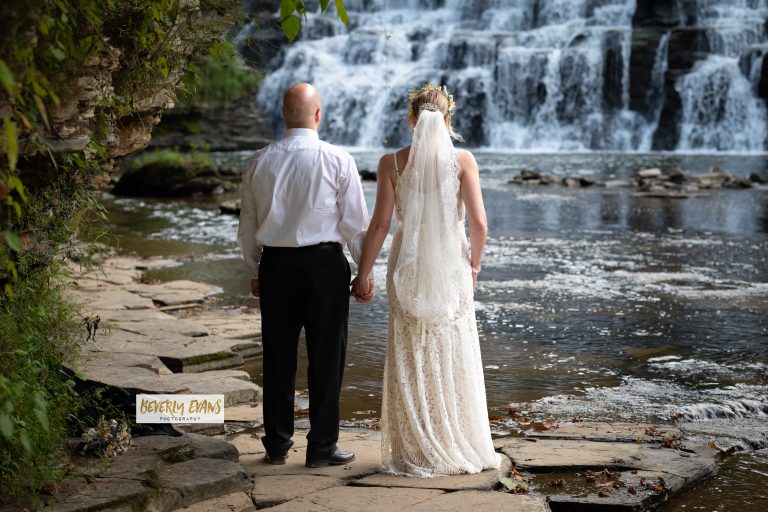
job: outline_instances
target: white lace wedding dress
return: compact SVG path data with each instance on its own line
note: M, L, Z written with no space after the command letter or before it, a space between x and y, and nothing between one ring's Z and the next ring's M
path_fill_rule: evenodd
M464 226L465 210L460 196L456 152L451 144L443 158L432 208L446 208L445 226L428 218L429 199L425 198L413 169L413 154L419 146L415 136L408 163L397 177L395 203L398 226L391 245L387 275L387 289L389 300L389 327L385 365L382 416L382 460L385 471L396 474L427 478L460 473L477 473L487 468L499 468L500 456L494 451L489 425L480 348L474 306L468 243ZM420 252L415 246L441 230L446 232ZM416 208L423 217L409 224L407 208ZM425 290L417 283L426 281L433 288ZM457 243L456 247L435 247L441 243ZM413 255L410 262L402 258L404 251ZM431 230L425 233L414 232L425 225ZM417 275L432 270L431 278Z

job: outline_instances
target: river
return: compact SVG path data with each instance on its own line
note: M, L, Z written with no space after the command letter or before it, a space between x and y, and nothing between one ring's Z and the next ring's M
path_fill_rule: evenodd
M507 183L523 167L552 174L596 176L605 179L629 178L638 168L679 166L689 172L703 172L715 164L742 177L754 172L768 177L768 155L575 153L571 154L509 154L477 152L491 233L475 297L489 406L496 435L519 434L514 424L504 420L509 402L529 402L532 416L649 422L672 421L701 439L744 448L713 480L670 504L668 510L731 510L737 503L741 512L763 511L768 504L768 258L768 189L712 191L708 196L679 199L636 198L629 189L541 187L518 186ZM186 278L216 284L224 291L214 299L219 306L257 307L248 293L248 277L235 244L237 218L219 215L216 202L204 200L117 199L105 193L103 203L110 213L114 241L121 249L145 255L173 255L184 261L177 267L153 271L146 277L158 280ZM384 280L389 240L376 264L376 296L370 305L351 305L348 362L342 399L342 416L348 426L371 422L379 415L387 314ZM373 169L378 156L375 152L352 150L360 169ZM251 361L247 368L257 383L261 381L259 361ZM363 183L371 211L375 195L375 183ZM297 386L306 388L303 359ZM216 155L242 161L244 154Z

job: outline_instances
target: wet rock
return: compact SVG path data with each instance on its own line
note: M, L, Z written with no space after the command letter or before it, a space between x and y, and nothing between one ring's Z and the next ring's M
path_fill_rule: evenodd
M564 510L601 505L601 509L614 510L618 507L629 510L644 510L688 489L700 482L715 475L718 469L716 450L675 438L675 449L656 446L635 440L624 442L570 439L566 440L505 438L496 440L494 445L511 458L517 469L543 475L550 479L557 475L594 475L591 480L585 479L583 484L586 492L550 495L550 504ZM591 429L583 426L582 430L599 438L604 430L608 436L613 429L619 438L637 431L631 426L624 425L617 428L607 424L599 427L595 424ZM658 429L646 435L664 434ZM580 427L573 427L571 434L576 433ZM628 490L631 484L634 488L634 494ZM602 481L607 483L601 488Z
M220 213L224 214L235 215L239 216L241 209L241 200L228 200L220 203L219 206Z
M591 186L595 184L595 181L591 179L583 177L567 177L562 180L562 183L569 188L582 188Z
M662 174L661 170L657 168L653 168L649 169L646 169L638 171L637 175L642 178L656 178L661 176Z
M668 175L670 181L677 184L681 184L686 182L687 178L686 173L679 167L674 167L669 171Z
M360 176L363 181L376 181L377 179L377 173L373 171L365 170L360 170L359 172Z
M605 188L622 188L631 187L632 183L626 180L609 180L604 183Z
M533 179L537 180L541 179L541 174L538 172L531 170L527 169L523 169L520 173L520 178L524 180L531 180Z
M749 180L754 183L760 184L764 184L768 183L768 180L756 173L751 173L749 176Z

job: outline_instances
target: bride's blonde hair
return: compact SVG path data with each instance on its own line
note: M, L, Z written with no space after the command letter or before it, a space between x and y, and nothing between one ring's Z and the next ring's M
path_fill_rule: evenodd
M408 97L408 116L410 121L415 124L421 111L427 109L427 110L440 111L444 116L448 130L451 136L459 141L463 141L462 137L454 131L451 124L452 116L456 109L456 105L446 86L435 86L427 82L421 89L415 89L411 91Z

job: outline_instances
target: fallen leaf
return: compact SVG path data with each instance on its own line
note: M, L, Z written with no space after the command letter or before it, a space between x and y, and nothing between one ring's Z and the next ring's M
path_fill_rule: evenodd
M637 491L635 487L631 485L627 489L629 493L635 495L637 494Z
M550 428L544 425L540 424L534 424L530 427L535 431L542 432L542 431L546 431L550 430Z
M606 489L602 489L596 494L600 497L605 498L610 496L611 494L611 492L610 491Z
M548 485L551 487L564 487L565 485L565 480L563 479L555 479L557 480L553 480L549 481Z
M587 483L594 483L596 482L596 478L594 476L590 475L588 475L585 480L586 480Z

